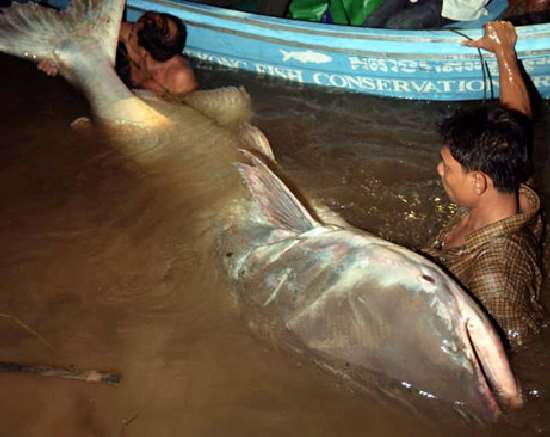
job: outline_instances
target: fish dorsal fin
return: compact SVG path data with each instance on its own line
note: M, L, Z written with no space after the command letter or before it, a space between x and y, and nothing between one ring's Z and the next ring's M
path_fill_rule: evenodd
M242 124L239 130L239 135L241 140L250 150L254 150L260 153L265 158L274 163L276 162L273 150L267 138L259 128L248 123L242 123Z
M58 10L40 6L34 2L22 3L14 2L10 8L3 9L3 13L0 13L0 51L21 57L32 59L51 59L53 55L53 50L59 48L57 43L72 39L78 39L84 36L97 39L113 66L115 60L116 48L124 4L124 0L73 0L65 10Z
M242 153L250 160L251 164L238 163L237 167L253 197L260 207L261 212L264 220L275 227L298 233L302 233L310 230L320 225L278 176L263 162L257 157L248 151L242 150Z

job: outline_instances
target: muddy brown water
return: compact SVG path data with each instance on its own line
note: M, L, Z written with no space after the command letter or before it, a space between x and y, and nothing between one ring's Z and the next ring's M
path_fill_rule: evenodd
M465 435L504 436L550 435L550 402L548 395L550 360L548 329L512 356L514 368L523 385L526 404L522 410L507 413L497 425L466 424L458 418L443 421L359 390L318 368L306 357L293 354L251 334L232 299L216 254L205 243L215 232L199 213L216 199L193 196L193 183L221 184L214 174L195 180L201 162L187 162L183 151L174 153L165 168L144 171L106 144L76 135L67 127L74 118L88 114L87 102L63 80L44 77L30 64L2 55L0 147L0 360L118 371L124 376L120 385L110 386L22 375L0 374L0 436L432 436ZM457 104L399 101L323 91L255 78L248 74L202 68L197 72L204 87L244 84L253 98L256 122L268 135L284 173L305 196L322 200L354 224L411 247L423 245L452 211L434 172L440 146L434 123L457 108ZM548 108L543 104L537 137L537 173L541 195L549 194L550 180L546 155ZM544 295L547 308L550 292L547 280Z

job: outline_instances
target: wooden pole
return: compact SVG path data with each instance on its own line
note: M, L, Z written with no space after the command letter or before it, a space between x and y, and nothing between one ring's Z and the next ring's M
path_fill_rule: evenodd
M97 370L47 366L25 364L14 362L4 361L0 361L0 372L9 373L23 373L47 377L54 377L78 380L91 383L102 383L114 385L120 383L121 378L121 374L99 371Z

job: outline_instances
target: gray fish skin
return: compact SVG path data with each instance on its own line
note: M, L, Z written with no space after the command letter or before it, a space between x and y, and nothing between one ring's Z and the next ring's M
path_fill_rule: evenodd
M233 219L222 239L227 268L236 285L238 298L245 303L243 311L261 312L263 316L276 318L308 348L332 363L344 367L348 365L386 376L423 395L456 405L464 405L477 417L494 421L501 411L499 404L517 406L521 404L521 392L511 370L502 345L490 322L478 306L459 285L429 260L400 246L390 243L358 229L321 224L300 202L276 175L257 157L247 154L250 163L242 163L237 166L255 202L235 209Z
M521 395L499 340L487 319L466 293L432 263L411 252L358 230L322 225L262 162L251 156L252 165L240 164L239 169L258 205L254 207L236 193L236 214L220 218L226 225L222 241L229 274L236 282L240 298L267 312L274 319L279 320L309 348L332 362L346 362L375 371L451 402L464 402L477 412L493 418L500 414L497 400L510 405L521 405ZM248 117L240 113L227 117L235 104L247 107L248 101L244 91L214 92L212 106L207 92L195 92L187 103L198 111L187 108L185 120L174 123L166 111L158 110L163 104L152 106L129 91L113 71L114 55L124 0L76 0L65 12L53 11L31 3L15 4L0 15L0 51L32 60L51 59L59 64L63 76L87 95L97 121L112 126L124 126L141 131L125 146L128 153L147 163L146 153L151 143L164 147L170 129L186 129L177 146L183 146L190 141L218 144L218 150L256 142L257 149L265 153L266 145L263 138L250 139L248 135L240 136L233 129ZM208 113L219 122L213 124L198 112Z

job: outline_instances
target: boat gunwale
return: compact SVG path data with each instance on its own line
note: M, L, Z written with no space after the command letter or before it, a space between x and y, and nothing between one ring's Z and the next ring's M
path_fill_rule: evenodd
M331 89L398 99L436 101L461 101L486 99L489 83L493 98L493 87L498 87L495 54L461 44L464 38L476 38L481 36L482 28L454 29L447 28L436 31L356 28L275 18L201 4L192 4L186 0L128 0L129 19L134 20L146 10L170 13L180 17L188 25L193 38L189 40L185 52L192 58L238 69L253 71L295 82ZM516 52L543 97L549 96L545 89L550 89L550 23L518 27L518 41ZM484 76L484 63L490 69ZM331 64L325 67L318 64Z
M415 59L426 59L446 61L470 60L474 59L479 60L479 54L476 50L471 53L460 52L451 54L442 54L434 52L422 53L417 53L409 51L397 52L386 52L362 50L337 47L329 47L322 45L291 40L281 39L248 33L231 29L221 29L217 26L194 22L191 20L185 22L190 23L194 26L222 33L230 34L251 39L248 35L254 35L254 41L260 40L275 45L284 45L316 50L332 53L342 53L351 56L379 58ZM520 59L528 57L540 57L550 55L550 49L543 49L539 50L521 50L517 52ZM493 53L483 52L483 59L494 59L495 57Z

